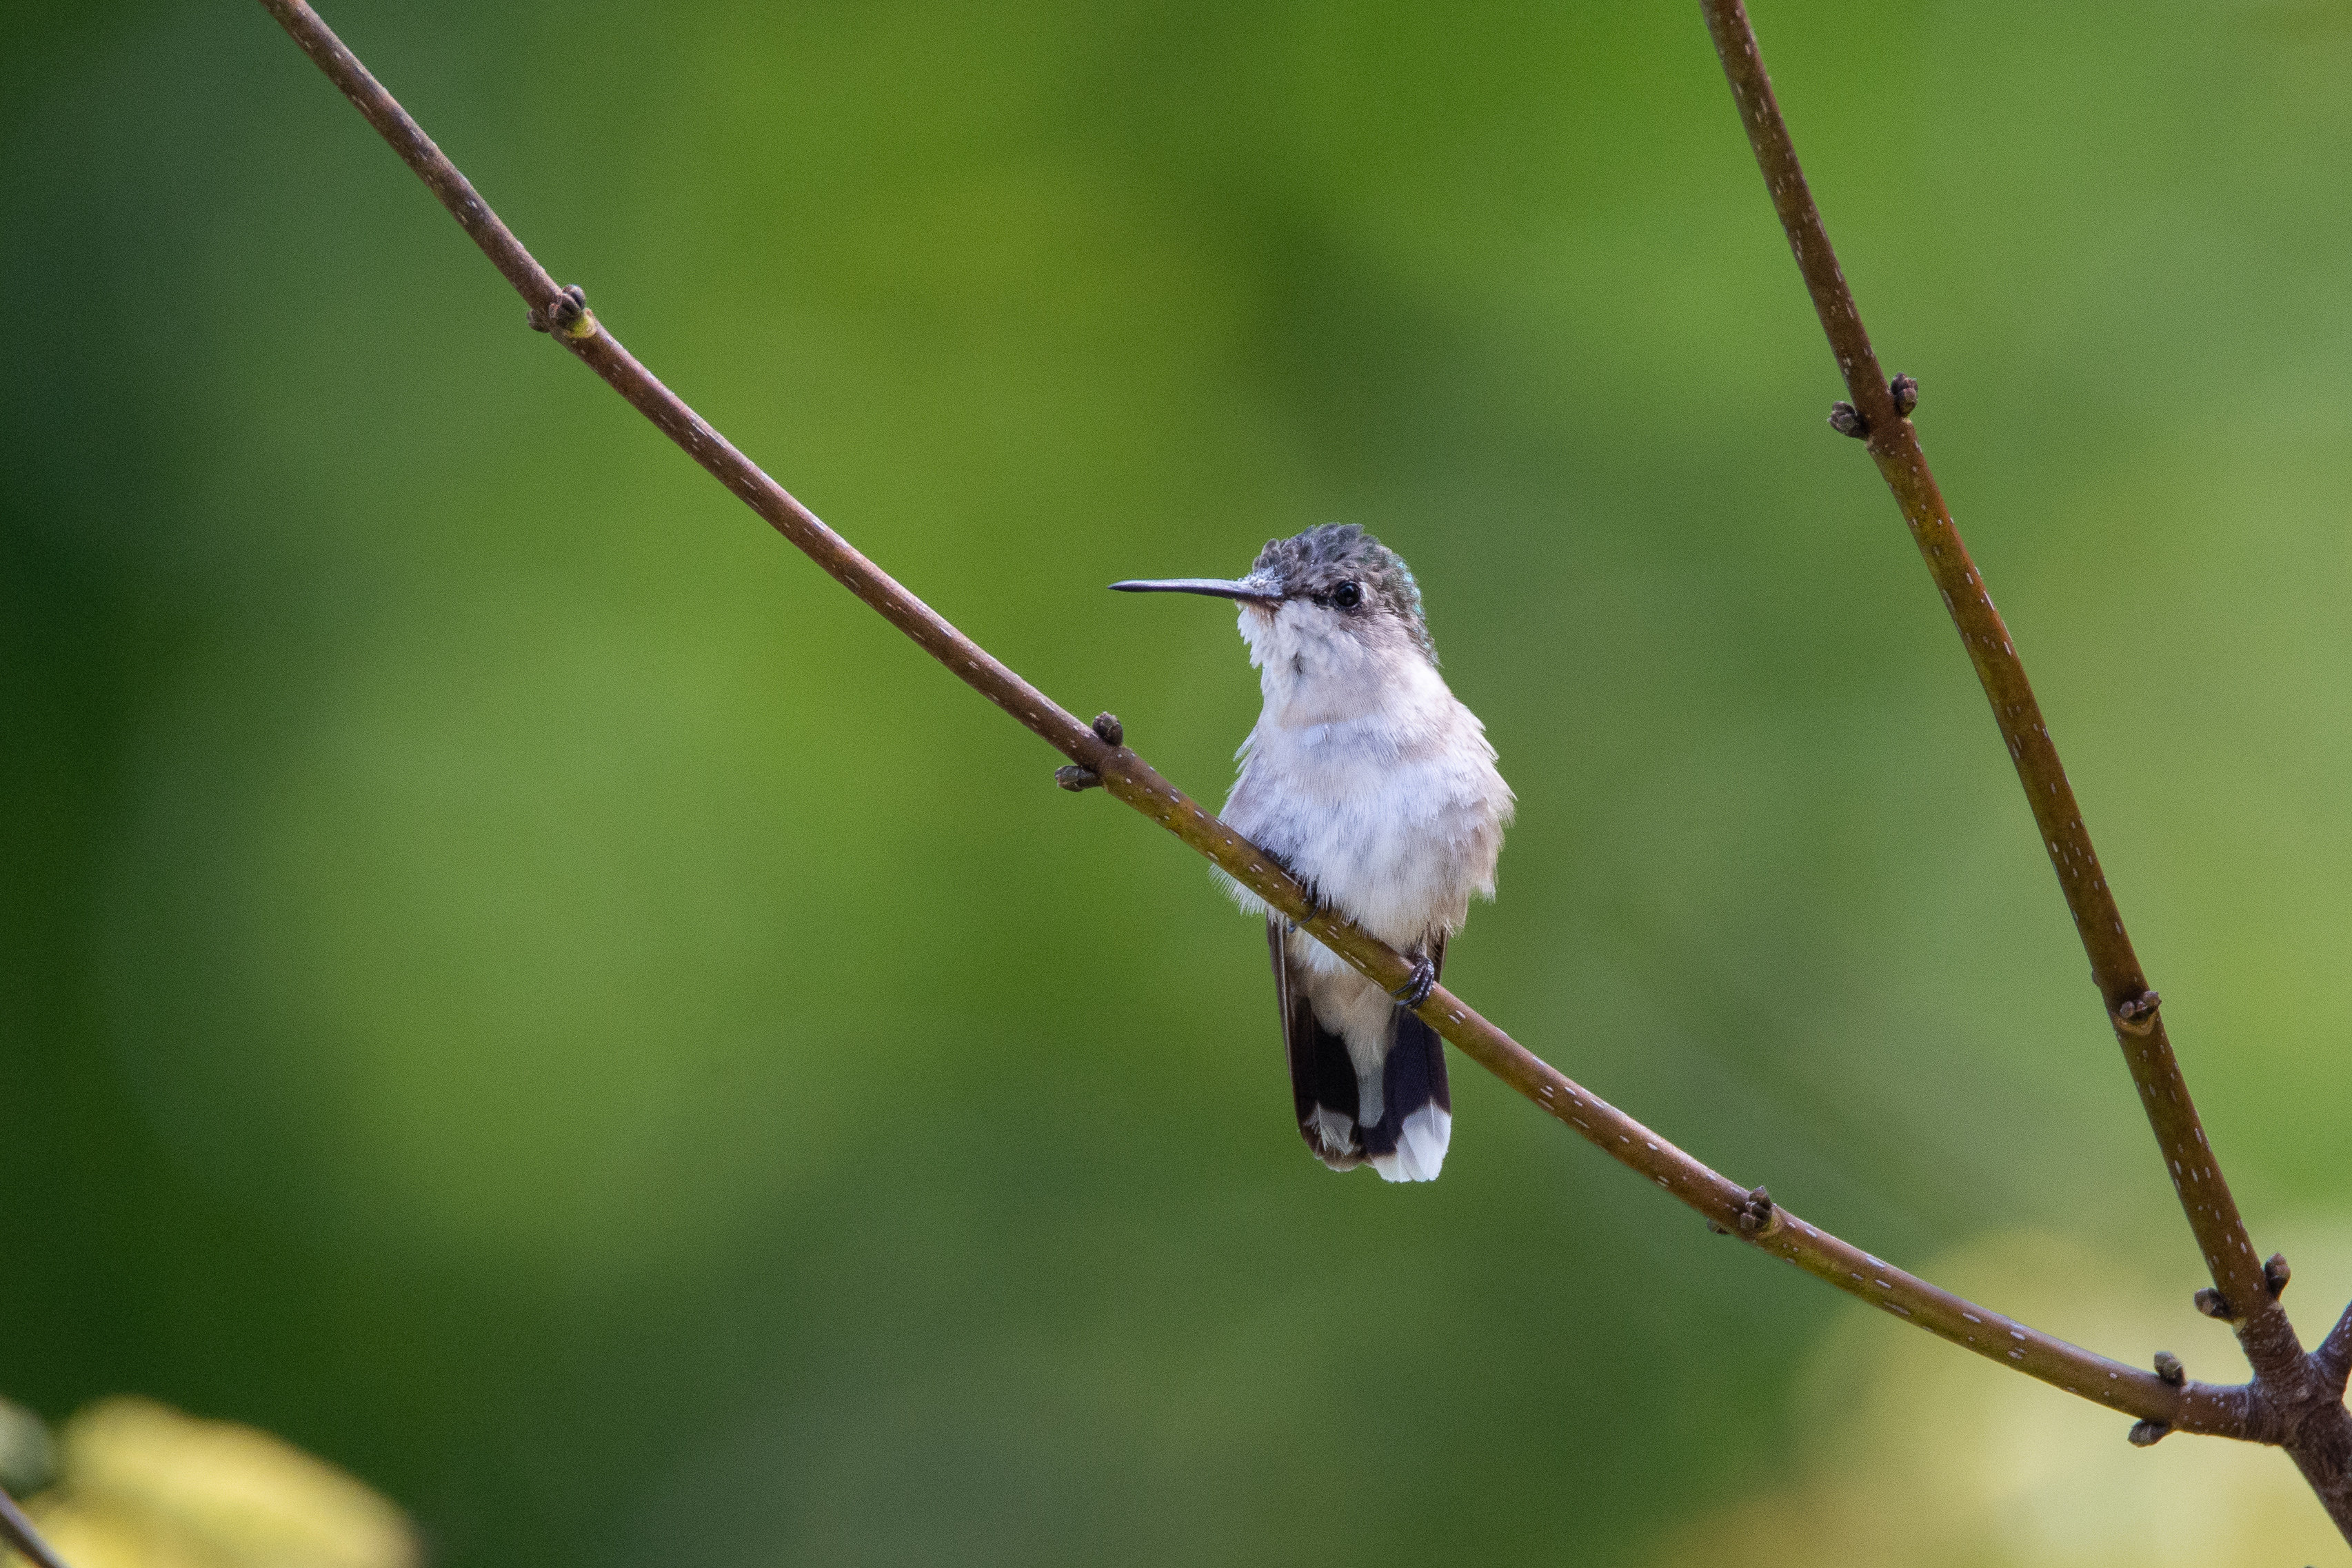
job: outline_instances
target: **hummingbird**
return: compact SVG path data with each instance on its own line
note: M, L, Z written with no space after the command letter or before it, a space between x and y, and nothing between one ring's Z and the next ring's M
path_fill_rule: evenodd
M1245 911L1265 918L1299 1131L1315 1157L1336 1171L1369 1163L1388 1182L1434 1180L1450 1143L1451 1110L1442 1039L1414 1011L1440 977L1448 941L1464 924L1472 894L1492 899L1501 839L1515 805L1481 724L1442 679L1418 585L1404 561L1356 524L1327 524L1265 544L1244 578L1131 580L1110 584L1116 591L1187 593L1238 601L1238 630L1260 675L1264 710L1237 753L1240 767L1223 819L1283 864L1319 904L1340 912L1413 961L1412 979L1392 995L1221 871L1216 873Z

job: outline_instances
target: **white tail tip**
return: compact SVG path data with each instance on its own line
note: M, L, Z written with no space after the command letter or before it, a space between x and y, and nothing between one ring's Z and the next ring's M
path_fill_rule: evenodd
M1438 1175L1450 1143L1451 1116L1445 1109L1431 1102L1407 1117L1400 1131L1397 1148L1392 1153L1375 1156L1370 1161L1383 1180L1391 1182L1415 1182L1434 1180Z

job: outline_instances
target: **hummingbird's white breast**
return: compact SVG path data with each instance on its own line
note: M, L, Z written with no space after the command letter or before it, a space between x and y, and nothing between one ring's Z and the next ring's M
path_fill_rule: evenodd
M1480 721L1453 695L1425 651L1394 623L1367 623L1310 602L1293 600L1273 610L1244 605L1239 626L1261 676L1265 708L1240 753L1244 766L1223 813L1226 822L1281 858L1327 902L1398 949L1422 952L1462 925L1472 894L1491 898L1501 839L1513 803ZM1355 974L1319 944L1302 937L1300 957L1315 969ZM1264 907L1236 886L1244 906Z

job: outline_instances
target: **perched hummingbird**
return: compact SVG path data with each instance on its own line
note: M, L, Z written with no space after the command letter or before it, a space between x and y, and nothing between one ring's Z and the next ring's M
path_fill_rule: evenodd
M1439 978L1448 938L1464 923L1472 893L1493 898L1495 868L1514 803L1480 723L1441 679L1416 581L1402 560L1357 526L1328 524L1266 543L1245 578L1122 581L1110 586L1127 592L1188 592L1239 601L1239 631L1260 674L1265 708L1238 754L1242 765L1223 819L1281 861L1315 896L1415 961L1412 980L1394 997L1225 877L1244 909L1265 917L1298 1124L1312 1152L1335 1171L1369 1162L1388 1181L1428 1181L1437 1176L1451 1137L1450 1100L1441 1037L1412 1012Z

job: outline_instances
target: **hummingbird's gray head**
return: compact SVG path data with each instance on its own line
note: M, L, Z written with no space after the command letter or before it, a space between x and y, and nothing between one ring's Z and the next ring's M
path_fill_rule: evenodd
M1433 666L1437 657L1425 626L1420 592L1412 574L1402 560L1356 524L1325 524L1286 539L1268 540L1245 578L1133 580L1110 584L1118 591L1192 593L1237 600L1255 615L1244 616L1244 632L1255 649L1261 649L1261 635L1281 629L1310 640L1355 644L1370 649L1411 648Z

